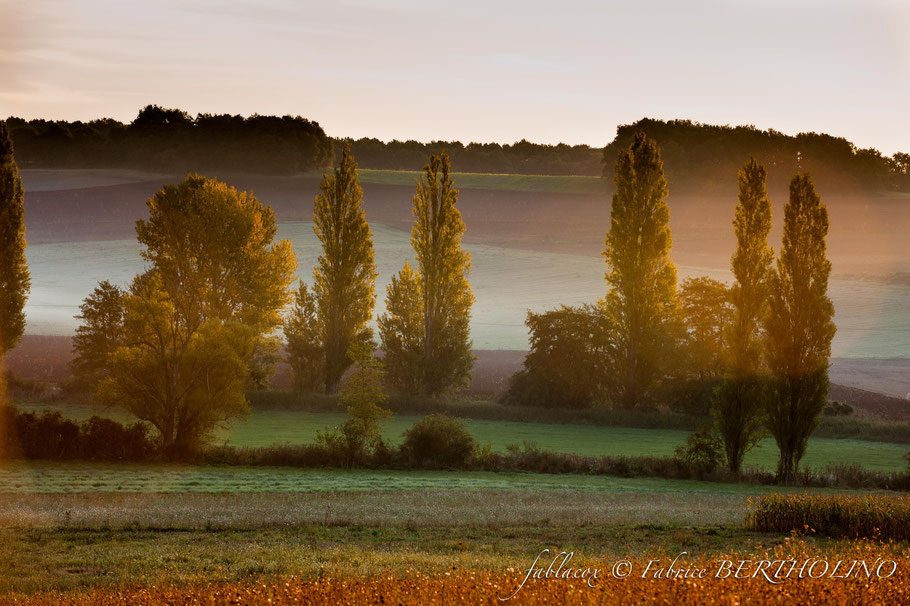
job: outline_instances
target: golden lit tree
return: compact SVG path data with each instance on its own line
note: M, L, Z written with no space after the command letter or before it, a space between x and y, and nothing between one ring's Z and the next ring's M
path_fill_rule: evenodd
M829 224L827 208L823 205L808 174L797 174L791 181L788 201L785 210L782 250L770 278L770 312L767 317L767 360L774 380L775 392L767 406L767 424L780 450L778 473L780 481L790 482L794 477L810 436L817 427L827 399L829 383L828 372L831 343L836 330L833 320L833 305L827 294L831 264L826 255L826 240Z
M401 393L410 394L420 394L422 387L422 364L424 356L423 335L423 324L420 279L407 261L403 268L387 287L386 298L386 313L379 318L378 325L384 356L383 360L386 371L387 380L393 389Z
M25 257L26 244L24 214L24 192L12 145L6 125L0 121L0 363L7 352L19 342L25 327L24 305L30 290L30 277ZM0 364L0 374L2 374L2 364Z
M679 341L680 329L677 295L677 272L670 256L672 242L667 201L668 190L658 145L639 132L629 149L620 153L614 169L615 192L612 199L611 225L606 237L604 255L607 265L606 279L609 289L602 303L616 332L614 372L609 385L614 401L624 407L631 408L652 400Z
M355 342L370 340L372 336L368 324L374 308L376 271L372 235L363 210L363 192L358 180L357 166L348 146L344 148L339 167L323 177L320 194L316 196L314 214L314 231L322 244L322 252L313 273L313 295L316 302L321 341L324 351L324 384L327 392L334 393L345 370L353 363L349 355Z
M730 291L734 315L726 346L728 373L714 400L714 409L719 433L724 440L728 468L737 474L741 469L744 456L757 442L760 436L762 412L767 398L767 383L764 379L763 325L768 311L769 284L772 268L773 252L767 241L772 225L772 209L766 188L766 170L751 158L738 175L739 194L733 223L737 244L731 263L735 281Z
M470 310L475 300L466 276L471 266L470 255L462 247L461 241L466 227L456 206L458 194L450 174L451 166L448 154L432 155L417 186L412 206L415 221L411 234L411 243L417 257L419 302L421 325L419 337L422 350L419 372L421 393L433 395L466 386L470 380L473 361L469 331ZM407 343L409 339L394 339L390 333L383 336L383 349L392 357L404 355L394 349L401 344ZM391 316L397 312L394 306L386 312L385 326L403 324ZM392 375L391 383L407 383ZM391 375L396 367L392 365L387 369ZM405 279L401 275L399 287Z
M281 311L290 298L290 284L297 265L288 241L274 241L276 226L272 210L247 193L197 175L190 175L182 183L165 187L148 200L149 220L137 222L138 240L146 247L142 254L151 268L135 278L123 300L123 343L112 355L109 370L97 389L100 401L122 407L158 429L163 453L170 458L188 457L211 433L216 426L247 410L244 389L257 349L281 321Z
M325 374L324 368L325 352L322 342L320 325L315 298L301 279L294 295L294 303L283 325L286 342L287 359L295 389L302 391L316 391L324 384Z

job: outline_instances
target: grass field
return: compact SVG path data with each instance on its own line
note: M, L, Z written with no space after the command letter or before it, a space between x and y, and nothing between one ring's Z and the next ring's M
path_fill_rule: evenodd
M98 492L158 493L324 492L426 490L490 490L579 491L609 493L716 493L744 495L774 491L776 487L764 487L748 484L715 483L691 480L668 480L657 478L628 478L575 474L543 474L516 472L452 471L428 471L309 469L281 467L205 466L176 465L30 461L4 463L0 470L0 492L21 493L75 493Z
M676 483L683 491L666 490L674 482L626 482L629 492L577 490L501 489L379 490L360 492L237 494L10 494L0 493L0 591L70 590L127 584L159 586L204 581L276 581L291 574L314 580L328 574L357 579L365 575L442 574L466 570L498 570L518 576L543 548L574 550L580 559L606 560L621 557L637 561L685 552L695 557L738 551L751 554L781 543L786 533L759 533L746 529L747 493L693 490L700 483ZM815 537L807 541L817 548L839 549L845 542ZM452 474L436 473L452 487Z
M670 456L686 438L689 432L664 429L644 429L582 425L528 423L467 419L465 425L480 445L490 443L495 450L504 451L507 445L534 442L541 448L562 452L596 456L611 455L641 455ZM345 418L344 413L320 413L253 410L245 420L236 421L230 429L219 432L217 442L242 447L254 447L288 443L293 444L311 443L315 441L317 431L340 424ZM832 463L855 463L878 471L899 471L906 469L908 445L846 439L812 438L802 465L811 468L821 468ZM775 470L778 450L770 437L746 456L746 465ZM400 443L403 432L420 418L416 416L396 416L384 423L384 435L392 443ZM83 420L100 411L81 405L62 405L56 406L34 405L20 408L35 410L57 410L77 420ZM122 413L112 411L111 415L120 420L129 419Z

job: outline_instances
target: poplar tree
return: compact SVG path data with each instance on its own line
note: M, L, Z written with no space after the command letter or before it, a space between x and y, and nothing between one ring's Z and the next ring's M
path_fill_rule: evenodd
M469 383L474 360L469 333L470 310L475 300L467 278L471 265L470 256L460 245L466 227L456 206L458 194L450 174L451 166L448 154L432 155L417 186L411 207L415 220L411 235L411 243L416 255L418 269L417 292L419 296L420 330L418 337L422 352L419 369L420 393L435 395L465 386ZM384 350L393 357L403 355L395 349L403 342L387 331L382 335ZM383 324L387 327L403 323L394 304L383 319ZM399 277L399 286L412 279L405 275L407 266ZM403 382L393 376L390 380L394 384Z
M737 246L730 263L735 281L729 293L733 306L733 320L727 344L728 375L716 395L714 403L718 429L724 441L728 468L737 474L741 469L744 456L757 442L760 436L761 416L767 394L766 383L763 379L763 324L768 312L769 282L772 268L773 252L767 241L772 225L772 206L767 194L765 168L751 158L738 175L738 201L733 222Z
M30 290L30 276L24 253L26 247L24 213L24 192L8 130L4 122L0 122L0 366L7 352L18 344L25 329L24 305Z
M322 244L322 253L313 272L313 293L316 303L322 345L324 350L324 384L327 392L334 393L344 373L352 363L350 353L352 344L372 339L371 332L367 325L374 310L376 269L372 236L363 208L363 192L359 182L356 163L347 146L343 152L340 164L333 172L323 177L320 194L316 196L314 212L314 232Z
M770 312L766 320L768 364L774 380L775 393L767 405L767 424L780 450L778 479L786 483L792 481L805 452L809 437L817 427L826 402L829 384L828 371L831 343L836 330L833 320L833 305L827 294L831 264L826 255L826 237L829 225L827 208L823 205L808 174L796 174L790 183L789 198L785 211L782 250L770 278Z
M606 237L604 255L607 265L606 279L609 289L602 304L615 328L615 356L610 388L614 401L627 409L651 400L662 377L666 372L666 363L675 348L680 328L677 297L677 272L670 256L672 242L667 201L668 190L659 148L656 143L639 132L629 149L620 153L614 168L615 192L612 199L611 225Z

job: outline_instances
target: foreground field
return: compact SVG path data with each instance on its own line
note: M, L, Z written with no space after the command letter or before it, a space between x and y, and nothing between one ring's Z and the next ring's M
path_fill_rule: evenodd
M664 491L604 492L526 489L522 490L444 490L266 494L103 494L47 495L0 494L0 593L59 590L65 593L34 596L32 603L154 603L159 601L217 603L230 593L236 603L263 602L270 597L281 603L294 597L308 604L319 591L329 591L336 603L379 601L377 591L396 604L406 590L413 603L423 603L446 590L467 601L488 600L509 594L489 594L490 589L516 588L537 554L546 549L575 552L576 563L598 567L626 559L639 569L650 559L669 559L682 552L698 563L736 555L751 558L774 551L775 557L809 555L829 557L901 558L901 580L906 572L904 546L812 538L788 541L786 533L756 533L743 526L749 506L746 495ZM700 597L699 587L678 586L665 580L647 585L633 578L618 585L610 581L583 595L599 600L629 589ZM519 604L534 597L558 600L570 584L532 580ZM831 580L829 592L864 586L862 581ZM723 591L765 590L752 584L729 581ZM787 584L788 593L807 584ZM877 596L885 586L867 587Z
M538 447L560 452L597 456L610 455L639 455L672 456L676 447L684 443L689 432L675 430L630 428L581 425L508 422L467 419L465 425L480 445L490 443L494 450L504 451L509 444L537 443ZM229 429L218 433L217 442L243 447L256 447L287 443L294 444L314 443L316 432L340 424L345 418L345 414L253 410L247 419L238 421ZM906 469L908 445L846 439L812 438L802 465L816 469L837 463L858 464L877 471L901 471ZM769 438L746 456L746 465L775 470L778 453L774 440ZM101 411L82 405L24 405L23 410L56 410L76 420L83 420ZM399 444L404 433L419 417L413 416L397 416L384 423L384 436L390 443ZM114 411L107 413L120 420L129 420L124 414Z

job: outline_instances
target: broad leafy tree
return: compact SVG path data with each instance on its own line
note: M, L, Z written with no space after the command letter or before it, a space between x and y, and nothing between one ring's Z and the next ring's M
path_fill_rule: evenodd
M613 331L608 318L600 306L587 305L576 307L563 306L541 313L528 313L526 322L529 332L530 351L525 357L523 369L510 378L509 387L503 398L507 403L521 405L584 408L603 401L606 391L605 382L610 375L610 362L612 355Z
M679 290L680 311L687 330L686 348L688 366L691 374L701 378L714 378L723 376L726 366L726 342L731 331L734 313L729 289L722 282L706 277L684 279Z
M678 343L680 326L676 288L677 284L676 268L670 257L672 243L667 200L668 191L659 149L656 143L639 132L630 147L619 154L614 171L615 193L612 198L611 225L606 237L604 255L607 265L606 279L609 289L603 302L604 308L615 328L616 341L615 346L614 374L611 378L612 397L617 404L629 408L651 401L666 371L667 363Z
M827 399L829 385L828 372L831 343L835 333L833 305L827 294L831 264L826 255L826 237L829 225L827 208L823 205L808 174L797 174L791 181L788 201L785 211L782 248L770 281L770 312L767 317L767 359L774 381L775 393L767 405L767 424L776 441L780 451L778 474L781 481L790 482L794 477L810 436L817 427Z
M190 456L217 426L247 410L244 392L251 365L264 340L281 322L281 310L290 298L289 284L297 266L288 241L274 241L276 229L273 211L246 192L240 192L220 182L192 174L179 184L163 188L148 201L149 220L137 222L138 240L147 248L141 253L151 267L135 278L123 300L123 344L112 354L110 368L97 389L100 401L122 407L157 428L163 453L171 459Z
M727 354L728 374L714 401L718 429L724 441L728 468L734 472L740 472L745 453L756 444L760 436L761 418L767 395L767 383L764 378L764 342L763 325L768 312L769 282L772 271L773 252L767 241L772 225L772 210L766 187L766 170L753 159L752 158L738 174L739 195L733 223L737 246L731 262L735 281L729 293L734 309L731 329L727 338Z

